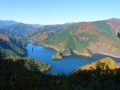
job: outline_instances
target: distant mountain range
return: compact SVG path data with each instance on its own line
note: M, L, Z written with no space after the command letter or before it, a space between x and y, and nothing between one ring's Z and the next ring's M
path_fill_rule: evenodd
M8 21L4 21L0 20L0 28L6 28L10 26L18 23L18 22L10 20Z
M53 30L57 30L62 28L67 25L69 24L57 25L45 25L47 26L36 24L27 24L14 21L9 21L11 20L5 21L0 20L0 52L2 52L6 54L8 56L22 56L26 54L27 52L24 48L28 43L33 36L44 31L45 29L46 31Z
M18 24L25 24L25 23L18 22L11 20L0 20L0 28L7 28L13 25ZM35 24L26 24L28 25L29 25L36 27L40 27L45 25Z
M112 18L113 19L90 22L86 22L70 23L51 25L47 25L43 26L38 24L32 25L34 24L26 24L18 22L12 21L0 21L0 33L7 36L10 40L14 40L17 45L21 44L21 47L24 47L28 43L30 39L33 39L35 42L35 44L40 44L46 47L48 47L52 48L56 50L64 56L68 56L74 53L78 55L81 55L90 56L93 54L105 54L115 56L120 56L120 41L118 37L117 38L117 33L120 32L120 19Z

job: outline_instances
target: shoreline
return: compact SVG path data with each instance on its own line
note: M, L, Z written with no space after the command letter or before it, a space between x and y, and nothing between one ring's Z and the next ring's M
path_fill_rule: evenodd
M88 57L92 57L94 55L98 54L105 55L115 58L120 58L120 56L113 55L105 53L94 53L90 55L88 55L78 54L73 52L75 55ZM33 44L36 45L40 45L44 47L45 48L49 48L55 50L57 52L59 52L59 49L57 49L53 47L52 47L49 45L37 44ZM66 57L73 55L74 54L71 54L67 56L63 56Z
M120 56L117 56L105 53L102 53L103 54L101 55L105 55L115 58L120 58ZM101 54L101 53L95 53L97 54Z
M88 57L92 57L94 55L98 54L105 55L115 58L120 58L120 56L113 55L105 53L94 53L91 55L86 55L74 53L75 55ZM46 46L48 47L43 46L43 47L48 48L50 48L58 52L59 52L59 50L55 50L57 49L50 47ZM69 56L73 55L74 54L70 54ZM66 55L65 57L67 57ZM41 45L41 44L40 43L40 45Z

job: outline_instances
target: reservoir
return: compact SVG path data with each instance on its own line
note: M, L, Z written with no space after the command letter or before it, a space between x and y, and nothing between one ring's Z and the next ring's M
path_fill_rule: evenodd
M66 75L72 73L72 71L73 71L83 66L99 60L105 57L110 57L110 56L103 55L99 54L96 54L91 57L87 57L83 56L74 55L67 57L65 57L61 60L52 60L52 55L56 54L56 51L52 49L43 47L44 46L38 45L34 45L30 43L26 46L26 48L28 52L28 56L26 57L32 58L36 60L44 62L51 65L51 67L52 65L51 70L50 70L45 73L50 73L51 75L51 73L66 74ZM118 63L120 63L120 58L117 58L111 57L113 59Z

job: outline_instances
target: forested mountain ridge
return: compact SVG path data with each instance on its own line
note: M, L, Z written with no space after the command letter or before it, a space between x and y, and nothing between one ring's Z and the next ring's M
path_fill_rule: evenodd
M30 41L32 37L33 36L37 34L39 31L40 33L46 31L57 30L62 28L67 25L69 24L57 25L45 25L47 26L36 24L28 24L12 21L4 21L0 20L0 25L1 41L1 45L0 45L2 50L0 51L6 53L6 55L10 56L9 55L9 54L13 56L14 55L21 56L23 55L23 50L25 54L26 53L27 53L25 49L24 48ZM9 47L9 49L7 48L6 50L6 47ZM14 46L14 50L12 49ZM21 51L22 53L18 52ZM4 39L3 37L4 34ZM19 47L20 49L17 48ZM8 41L9 39L9 43ZM14 52L16 53L13 53Z
M25 56L27 55L27 51L26 51L25 47L28 43L30 40L30 36L29 38L30 33L39 27L41 26L30 24L26 24L14 21L11 21L7 20L9 21L4 21L0 20L0 52L4 53L6 56Z
M120 30L120 19L119 19L111 18L113 19L105 20L90 22L81 22L73 24L68 25L64 27L61 29L56 30L52 30L52 29L48 31L44 30L44 31L39 33L39 32L35 35L33 37L34 40L36 40L36 44L41 44L44 46L52 48L63 54L63 56L68 56L72 54L73 53L80 55L90 56L93 54L104 54L116 56L120 57L120 41L117 36L117 34Z
M112 89L115 90L119 90L120 88L120 70L119 68L115 69L110 69L105 65L108 65L107 62L99 64L96 69L88 70L80 70L75 73L70 74L72 75L67 76L63 75L59 76L55 74L49 75L44 74L43 75L42 70L48 70L49 66L50 65L46 64L40 62L39 61L37 65L37 61L31 59L23 58L15 58L17 57L8 58L2 57L0 54L0 89L3 90L9 89L16 90L27 90L25 89L33 90L37 89L38 90L75 90L103 90L108 90ZM112 59L111 61L114 62ZM112 63L114 64L116 63ZM106 68L103 68L104 67Z
M35 44L40 44L46 47L48 47L52 48L56 50L64 56L68 56L74 53L79 55L90 56L93 54L105 54L115 56L120 56L120 42L117 36L117 34L120 30L120 19L119 19L111 18L113 19L105 20L90 22L81 22L68 24L54 25L48 25L40 27L28 24L20 23L16 22L12 22L5 24L1 24L2 22L0 24L0 32L12 39L12 41L15 41L18 45L18 43L25 47L29 41L29 40L33 39L35 42ZM2 27L6 25L6 26L8 28Z

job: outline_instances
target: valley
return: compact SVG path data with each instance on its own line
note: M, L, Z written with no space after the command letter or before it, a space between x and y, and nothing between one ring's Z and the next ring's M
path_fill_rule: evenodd
M40 45L34 45L31 43L29 43L26 47L26 48L28 52L28 56L26 57L31 58L35 58L33 59L40 61L41 63L41 61L51 65L51 69L48 71L46 71L46 74L50 74L54 73L60 75L62 74L67 75L71 74L71 73L79 68L83 67L83 66L97 61L106 57L110 57L111 59L115 60L115 61L118 65L120 62L119 58L112 57L107 55L97 54L95 54L90 57L79 55L74 54L70 56L64 57L60 60L53 60L52 57L54 55L58 52L57 51L53 49L44 47Z
M5 56L10 57L24 57L33 58L37 60L41 60L46 63L51 65L51 69L46 73L51 73L49 74L55 73L62 74L60 73L68 74L72 73L75 70L87 64L89 64L96 61L106 57L109 57L113 59L118 63L119 63L120 51L120 41L118 37L117 38L117 34L120 30L120 26L119 28L120 23L120 19L114 19L116 18L112 19L98 21L90 22L82 22L66 24L54 25L38 25L26 24L18 22L12 21L0 21L0 52L4 54ZM31 40L33 41L31 44Z
M120 90L120 10L120 0L0 0L0 90Z

